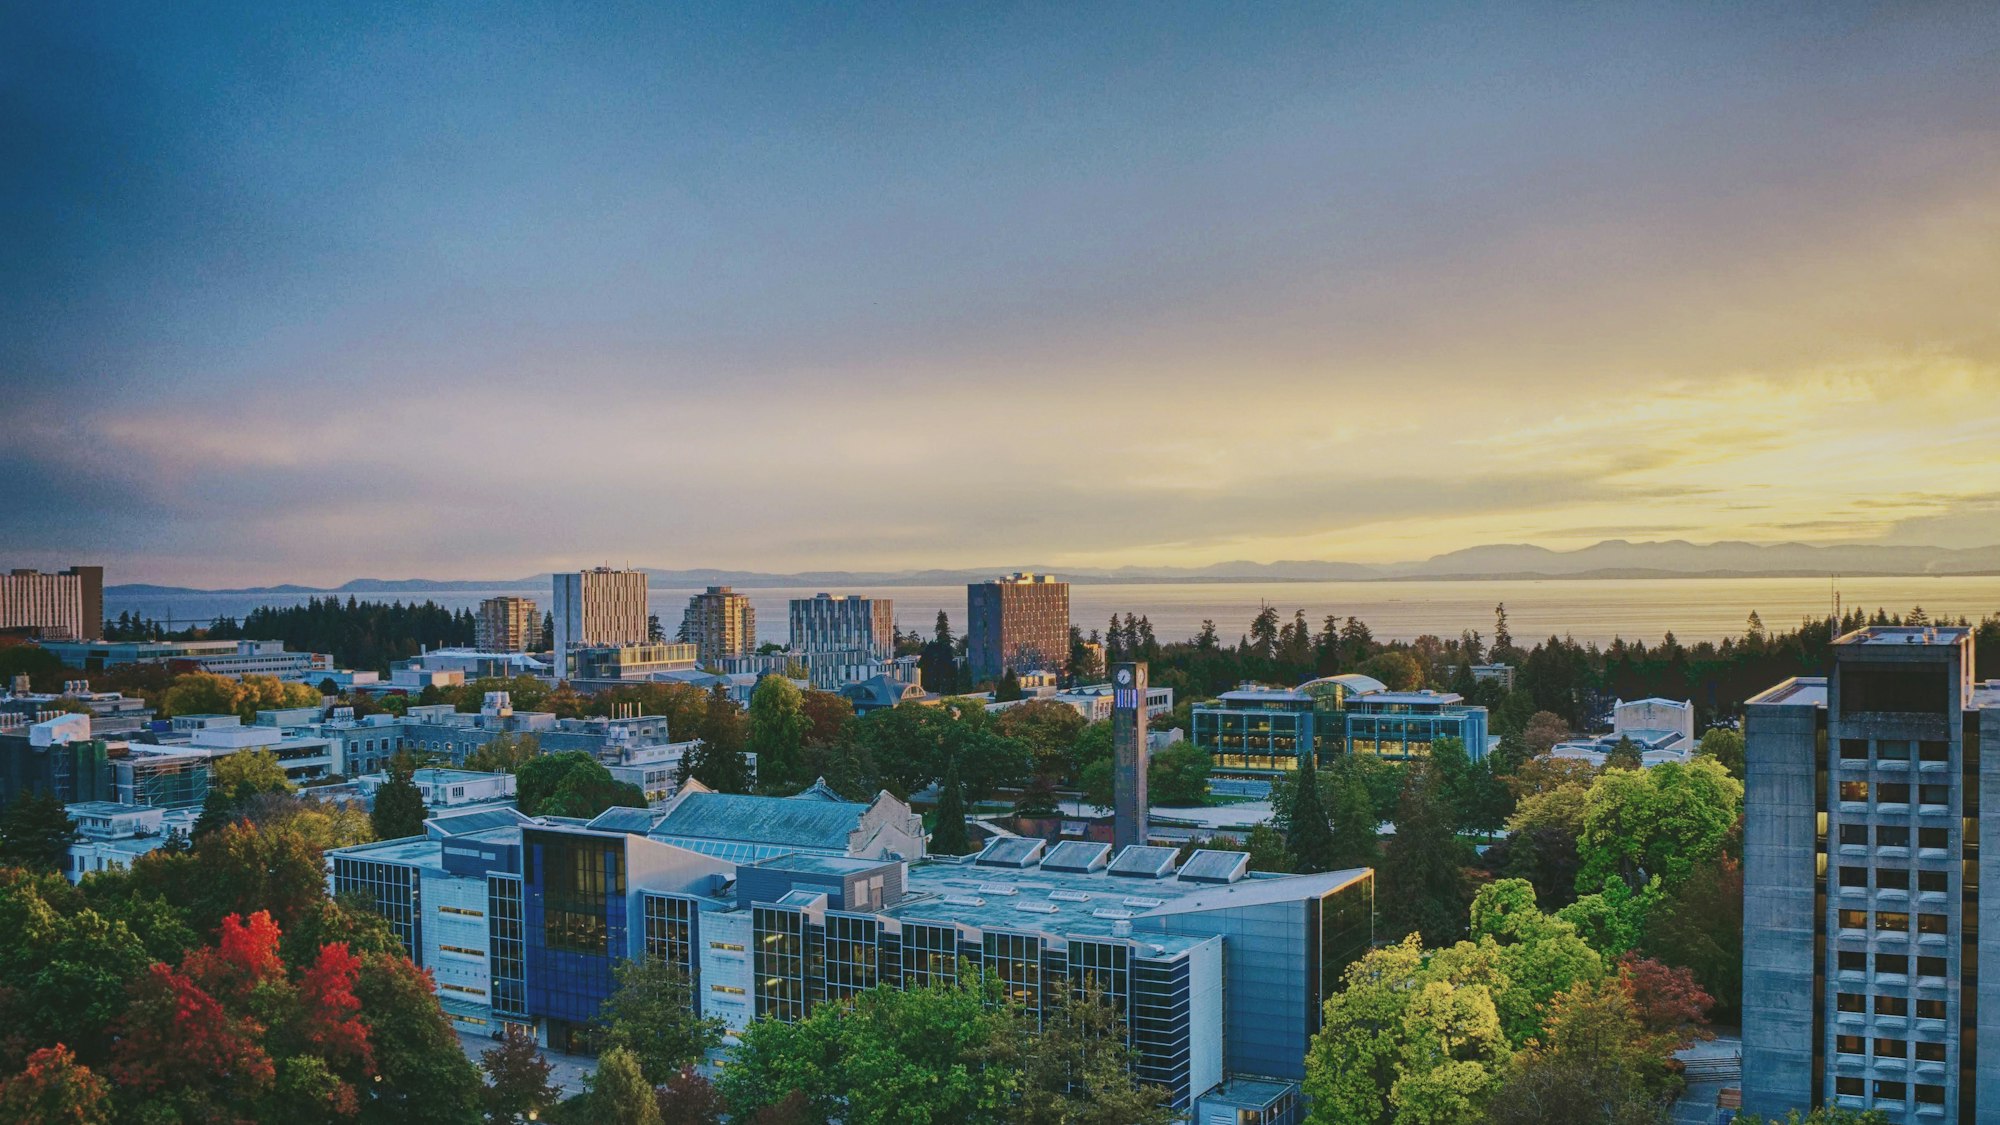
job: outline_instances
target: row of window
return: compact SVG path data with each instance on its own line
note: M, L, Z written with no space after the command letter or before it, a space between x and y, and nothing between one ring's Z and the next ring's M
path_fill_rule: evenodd
M1873 929L1880 932L1908 933L1911 926L1911 915L1905 912L1875 911ZM1944 935L1949 933L1949 920L1947 915L1926 913L1916 915L1918 934ZM1841 909L1838 914L1839 928L1843 930L1864 930L1869 928L1869 911L1854 909Z
M1896 1038L1875 1038L1873 1042L1873 1055L1878 1058L1907 1059L1912 1058L1912 1047L1917 1062L1946 1062L1946 1044L1939 1042L1918 1041L1913 1043ZM1868 1054L1866 1039L1858 1035L1838 1035L1835 1040L1836 1051L1841 1054L1860 1055Z
M1878 804L1910 804L1913 786L1907 783L1881 782L1871 787ZM1921 784L1914 787L1918 803L1929 806L1948 806L1953 786L1945 784ZM1864 780L1844 780L1839 783L1839 799L1848 802L1865 802L1870 799L1871 783Z
M1873 761L1901 763L1910 761L1913 743L1909 740L1874 740L1873 745ZM1939 740L1924 740L1915 744L1919 760L1926 763L1949 763L1949 743ZM1841 739L1840 744L1840 757L1843 762L1870 761L1870 739Z
M1875 973L1883 975L1908 975L1910 967L1910 957L1904 954L1876 953L1874 957ZM1916 960L1917 975L1921 977L1944 978L1947 972L1947 962L1944 957L1920 956ZM1842 950L1838 952L1837 968L1841 971L1867 971L1869 954L1862 951Z
M1905 868L1877 868L1873 870L1874 887L1879 890L1909 891L1911 882L1911 872ZM1917 872L1917 889L1924 893L1943 893L1949 891L1949 872L1923 870ZM1840 888L1865 889L1870 885L1870 868L1844 865L1839 868L1838 879Z
M1909 1016L1911 1002L1906 996L1878 995L1872 997L1872 1010L1877 1016ZM1852 993L1838 993L1836 997L1836 1011L1853 1014L1865 1014L1869 1009L1870 997ZM1919 999L1914 1002L1917 1019L1946 1020L1947 1002L1942 999Z
M1874 844L1878 847L1910 847L1911 830L1908 826L1876 825L1874 829ZM1917 829L1916 838L1918 847L1932 849L1945 849L1949 847L1949 827L1923 827ZM1866 846L1869 842L1869 825L1843 822L1839 831L1839 844Z
M1877 1080L1872 1083L1874 1099L1878 1102L1902 1102L1907 1099L1909 1087L1902 1081ZM1841 1096L1858 1097L1866 1096L1870 1084L1861 1077L1841 1076L1836 1079L1836 1093ZM1945 1105L1945 1092L1942 1086L1919 1083L1914 1086L1916 1102L1921 1105Z

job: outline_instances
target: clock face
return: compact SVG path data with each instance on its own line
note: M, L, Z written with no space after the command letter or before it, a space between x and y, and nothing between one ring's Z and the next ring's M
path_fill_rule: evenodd
M1120 684L1129 685L1133 678L1131 669L1120 669L1117 674L1117 680Z

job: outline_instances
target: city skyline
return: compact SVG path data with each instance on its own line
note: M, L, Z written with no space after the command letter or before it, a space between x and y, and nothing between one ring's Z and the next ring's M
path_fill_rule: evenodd
M382 4L330 14L227 5L198 15L118 6L8 12L0 108L29 155L0 179L0 391L0 472L19 498L0 512L12 566L102 562L118 580L220 586L420 575L531 575L599 560L776 571L985 566L1197 566L1232 559L1403 560L1489 542L1575 548L1606 538L1987 545L2000 539L2000 326L1996 13L1969 5L1894 13L1843 4L1790 13L1238 13L1189 6L961 13L497 10L476 23Z

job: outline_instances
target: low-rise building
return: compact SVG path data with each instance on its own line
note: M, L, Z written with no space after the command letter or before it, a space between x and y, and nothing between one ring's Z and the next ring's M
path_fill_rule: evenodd
M1418 691L1368 693L1350 698L1344 712L1346 752L1404 760L1428 757L1433 744L1439 739L1454 738L1460 741L1468 757L1475 761L1484 759L1496 741L1488 732L1488 713L1484 707L1467 705L1456 692Z
M1696 748L1692 702L1648 698L1634 701L1618 701L1614 706L1611 732L1555 744L1551 751L1554 757L1585 761L1601 767L1622 742L1629 741L1638 752L1643 765L1649 767L1666 762L1686 763Z
M516 794L516 779L514 774L428 767L412 770L411 780L422 796L424 805L433 815L483 806L511 806ZM356 779L360 795L371 802L379 789L391 781L388 773L365 774Z
M129 868L135 859L162 846L173 831L187 837L199 815L199 809L168 809L99 801L68 804L67 811L76 827L77 839L70 844L63 874L73 883L92 873Z
M1313 696L1307 692L1246 683L1214 700L1191 707L1191 742L1211 755L1216 769L1223 772L1282 773L1296 770L1301 757L1318 754L1317 733L1320 716Z

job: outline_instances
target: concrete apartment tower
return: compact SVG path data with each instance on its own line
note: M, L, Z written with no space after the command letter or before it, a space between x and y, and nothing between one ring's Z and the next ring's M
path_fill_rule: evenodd
M1972 637L1964 628L1886 627L1863 628L1836 639L1831 677L1793 679L1751 699L1746 709L1744 1024L1743 1108L1770 1116L1823 1104L1883 1111L1891 1122L1993 1122L2000 1118L2000 897L1981 898L1980 888L2000 881L2000 817L1981 820L1982 804L2000 809L2000 681L1974 682ZM1996 746L1990 765L1981 749Z
M1017 573L1010 576L968 586L967 658L974 680L997 678L1006 670L1064 672L1069 653L1070 604L1068 584L1047 575Z
M713 666L724 658L748 655L757 651L755 610L747 596L733 591L730 586L710 586L702 593L691 597L680 628L680 640L696 645L698 662L705 667Z
M103 568L99 566L74 566L58 573L45 573L30 569L16 569L0 577L0 629L29 629L42 638L51 640L92 641L103 639Z
M552 608L555 663L558 675L566 677L573 673L572 653L576 648L642 644L648 640L647 577L643 571L602 568L554 575Z
M538 642L541 623L537 604L531 599L512 596L502 596L481 600L475 623L475 645L484 652L523 652L531 650Z
M1114 754L1114 848L1147 844L1149 833L1147 718L1147 663L1118 663L1112 668L1113 704L1111 717Z

